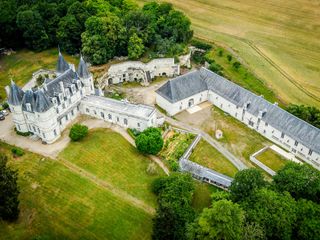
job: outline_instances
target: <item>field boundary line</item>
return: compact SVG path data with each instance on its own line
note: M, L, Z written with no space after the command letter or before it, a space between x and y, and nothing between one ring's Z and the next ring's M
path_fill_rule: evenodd
M124 191L117 188L110 183L106 181L102 180L98 178L93 174L64 159L60 159L56 162L59 162L67 168L73 172L86 179L92 182L102 188L110 192L117 197L142 210L148 214L153 215L155 214L155 209L147 204L141 200L131 195Z

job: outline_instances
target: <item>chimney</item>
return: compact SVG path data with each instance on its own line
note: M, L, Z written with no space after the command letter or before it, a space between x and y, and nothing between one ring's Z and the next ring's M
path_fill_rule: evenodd
M10 93L10 87L9 86L5 86L5 90L8 97L9 97Z

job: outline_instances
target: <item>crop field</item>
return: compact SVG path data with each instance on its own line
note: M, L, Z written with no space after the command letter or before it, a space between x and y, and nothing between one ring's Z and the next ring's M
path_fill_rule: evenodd
M3 88L11 82L11 78L16 82L18 86L23 87L32 77L32 73L40 69L48 69L55 70L58 57L58 49L50 49L42 52L35 52L28 50L20 50L8 56L0 56L0 101L6 98L5 89ZM77 64L79 60L66 54L63 54L66 60L71 63Z
M145 172L150 160L140 154L118 134L108 130L98 129L90 132L86 139L78 143L71 143L61 154L58 160L52 160L36 154L26 152L24 156L17 158L13 158L11 152L11 146L0 142L0 152L4 152L9 158L10 167L19 170L20 202L21 213L18 222L10 224L0 222L0 238L9 239L33 239L37 237L43 239L150 239L152 228L152 210L156 205L155 197L150 190L150 183L155 177L164 174L157 168L158 174L150 176ZM142 203L149 208L144 208L137 206Z
M299 103L320 107L320 46L319 42L320 36L320 18L319 14L320 2L307 0L280 1L276 0L248 0L244 1L236 0L221 1L217 0L165 0L186 13L190 17L196 37L220 44L235 53L246 63L250 70L266 83L284 103ZM150 0L136 0L141 4Z

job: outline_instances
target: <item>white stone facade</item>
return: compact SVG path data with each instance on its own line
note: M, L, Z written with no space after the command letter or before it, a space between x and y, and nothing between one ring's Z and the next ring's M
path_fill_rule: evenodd
M77 72L64 63L60 64L66 68L57 72L57 78L53 79L46 79L42 87L36 90L29 89L24 92L12 82L10 87L7 87L9 106L12 114L16 129L21 132L30 132L39 137L45 143L49 144L54 142L60 137L62 132L70 123L74 119L81 114L85 114L112 122L121 126L131 128L135 128L141 131L148 127L157 126L157 116L154 108L144 105L137 105L94 95L93 77L87 70L82 58Z
M167 111L168 114L172 116L191 107L207 100L217 107L248 126L249 128L253 129L271 141L277 144L292 153L297 157L312 165L320 170L320 154L317 148L311 148L306 146L302 141L298 140L299 135L296 138L292 137L275 127L270 123L265 122L264 118L265 114L270 114L262 109L261 109L257 115L251 114L248 110L251 106L251 102L248 102L242 106L237 105L233 102L227 99L221 94L215 92L215 88L209 89L186 97L177 101L171 101L165 98L163 93L157 91L156 98L156 103L162 108ZM319 129L304 123L316 133L309 136L315 136L319 138ZM302 121L299 118L294 120ZM264 97L255 96L262 99ZM207 69L202 71L208 71ZM293 118L297 117L291 116Z
M133 81L139 82L144 85L146 85L150 82L157 76L165 76L172 77L176 76L180 74L180 66L174 63L174 58L163 58L161 59L154 59L147 63L143 63L139 61L128 61L121 63L112 65L108 71L106 85L122 83L123 82L135 82Z

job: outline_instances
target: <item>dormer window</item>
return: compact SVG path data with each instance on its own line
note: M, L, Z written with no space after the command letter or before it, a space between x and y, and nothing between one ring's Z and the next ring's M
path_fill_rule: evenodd
M59 95L59 99L61 103L63 100L63 96L61 92Z
M29 112L33 111L31 109L31 104L30 103L26 103L26 104L27 111L31 111Z
M81 83L78 79L77 84L79 90L81 87Z
M57 105L58 101L57 103L57 99L58 98L54 97L52 99L53 104L56 105Z
M73 95L76 91L75 85L72 85L71 88L72 93Z
M65 90L65 94L68 98L70 94L70 92L69 88L66 88Z

